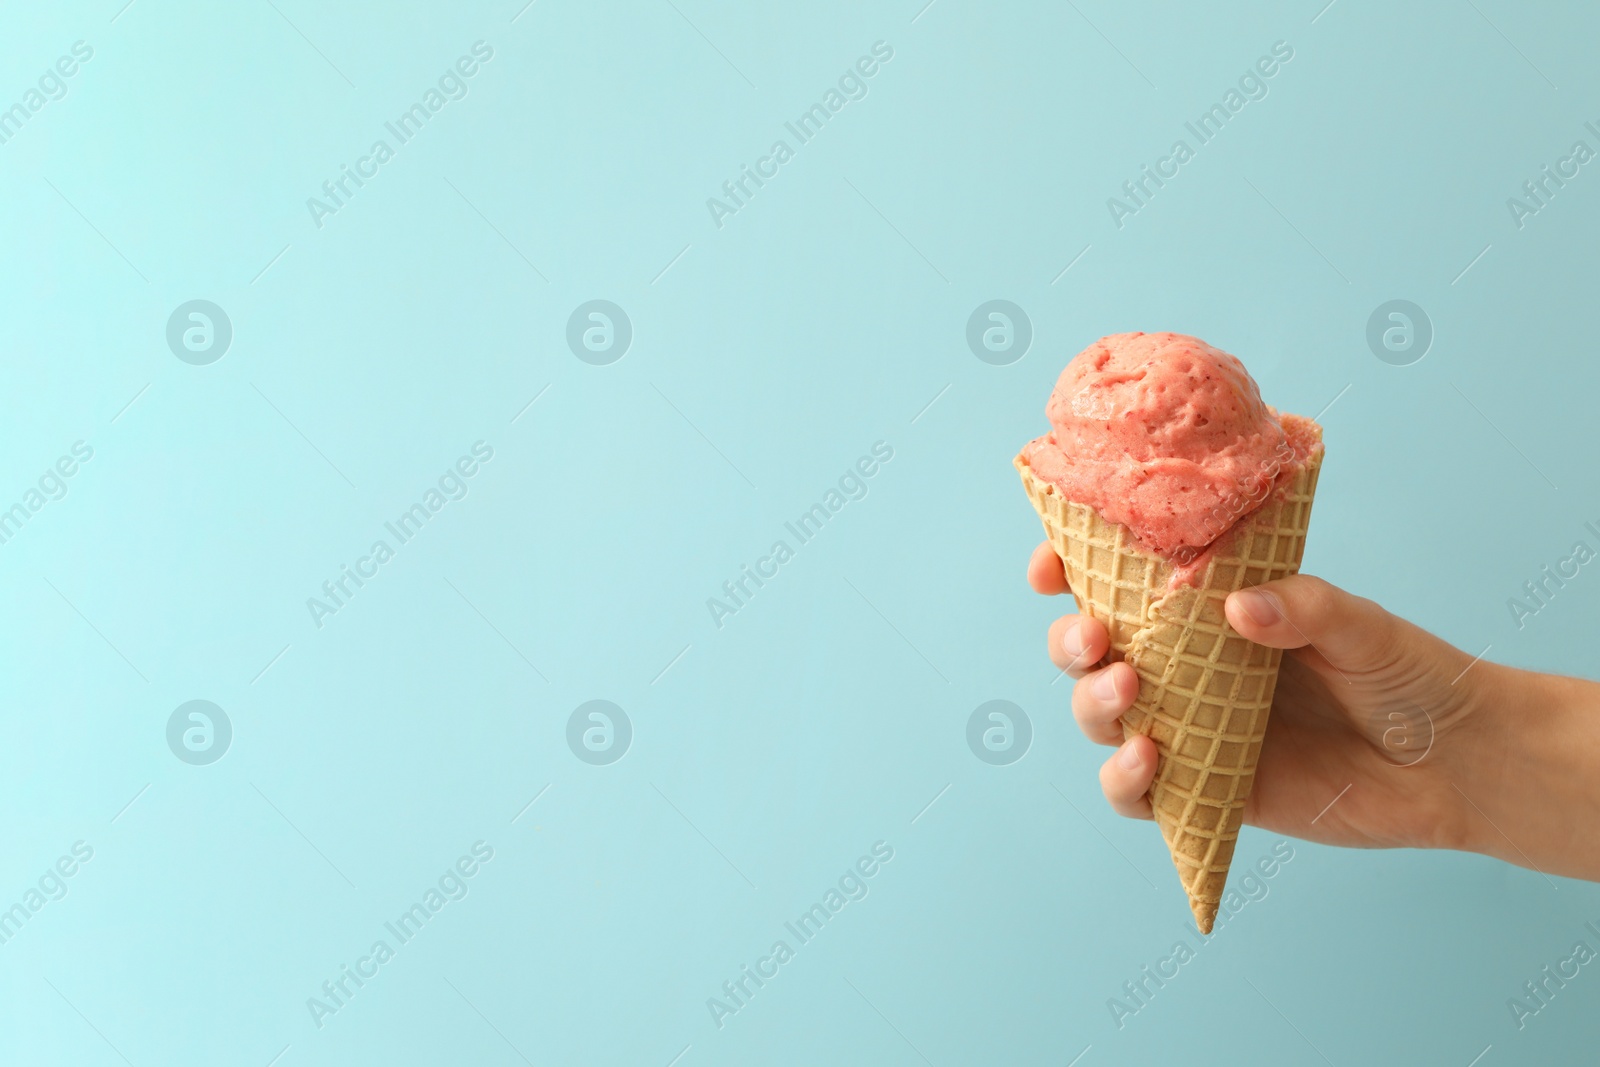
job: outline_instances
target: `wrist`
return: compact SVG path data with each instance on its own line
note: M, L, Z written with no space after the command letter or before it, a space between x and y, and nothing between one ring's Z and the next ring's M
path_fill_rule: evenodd
M1600 758L1600 686L1586 681L1483 663L1473 688L1470 713L1446 741L1440 765L1446 788L1454 797L1457 847L1549 873L1600 879L1600 852L1583 828L1600 819L1600 803L1593 786Z

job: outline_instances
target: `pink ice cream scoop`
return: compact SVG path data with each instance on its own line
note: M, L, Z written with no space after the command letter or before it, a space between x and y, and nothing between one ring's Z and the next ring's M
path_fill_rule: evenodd
M1023 456L1038 476L1054 484L1070 500L1093 507L1105 520L1128 526L1141 548L1178 564L1177 580L1192 580L1205 551L1290 479L1321 445L1316 425L1310 420L1278 413L1262 401L1257 385L1238 359L1193 337L1172 333L1125 333L1103 337L1075 357L1061 374L1046 408L1053 431L1028 443Z

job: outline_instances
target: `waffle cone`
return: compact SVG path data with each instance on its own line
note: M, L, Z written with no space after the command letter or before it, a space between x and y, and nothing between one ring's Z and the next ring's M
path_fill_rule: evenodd
M1168 588L1174 565L1136 545L1128 527L1104 520L1094 509L1065 499L1054 485L1036 476L1021 454L1014 461L1082 610L1105 625L1111 636L1106 663L1124 660L1134 668L1140 683L1138 698L1122 720L1125 738L1141 733L1152 738L1158 750L1157 772L1148 796L1201 932L1210 934L1219 907L1266 729L1282 652L1248 641L1227 625L1222 608L1229 592L1298 573L1323 452L1318 448L1301 471L1213 546L1195 585Z

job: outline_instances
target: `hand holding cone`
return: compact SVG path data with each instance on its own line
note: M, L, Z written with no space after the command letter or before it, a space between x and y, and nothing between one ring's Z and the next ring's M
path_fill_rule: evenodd
M1023 454L1014 461L1027 492L1063 565L1080 610L1105 624L1111 639L1107 660L1125 659L1139 676L1140 694L1123 719L1124 735L1146 734L1157 744L1158 763L1149 798L1201 931L1210 934L1222 895L1265 733L1282 652L1246 641L1227 624L1222 609L1228 593L1299 572L1322 453L1319 447L1296 474L1210 548L1195 583L1173 585L1174 564L1138 546L1127 526L1106 521L1094 508L1066 499L1054 484L1037 476Z

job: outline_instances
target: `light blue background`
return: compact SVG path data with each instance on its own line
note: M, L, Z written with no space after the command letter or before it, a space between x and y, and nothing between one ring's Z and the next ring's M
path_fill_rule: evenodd
M1505 602L1600 517L1592 444L1595 164L1519 230L1504 202L1600 119L1592 7L1474 2L1189 5L735 4L702 0L445 4L98 2L8 6L0 23L0 107L17 100L78 39L95 55L0 151L0 288L6 314L0 497L9 506L80 438L95 456L0 552L7 706L0 758L0 907L10 906L78 839L95 855L0 951L0 1062L61 1064L720 1063L1535 1063L1592 1059L1600 978L1590 967L1519 1033L1505 1002L1600 919L1600 890L1466 855L1337 851L1308 845L1122 1030L1106 1002L1178 938L1189 915L1158 833L1110 814L1042 637L1063 606L1028 592L1022 568L1041 532L1010 467L1065 360L1101 333L1137 329L1192 332L1243 357L1274 405L1324 419L1329 452L1305 565L1494 660L1587 672L1600 579L1586 573L1519 631ZM480 439L495 457L337 616L313 626L305 602ZM495 51L468 86L319 230L305 204L478 39ZM720 1030L705 1005L878 840L895 850L869 886ZM881 39L895 54L841 113L719 230L704 203ZM880 439L895 457L742 611L716 628L705 604ZM1295 57L1139 214L1114 226L1105 203L1281 39ZM479 839L495 858L344 1007L317 1028L305 1004ZM975 359L963 336L972 309L996 297L1024 307L1035 331L1027 356L1002 368ZM609 767L581 763L564 740L572 709L595 697L616 701L633 721L632 749ZM1367 350L1367 315L1392 297L1418 302L1437 332L1421 362L1396 368ZM1026 708L1035 737L1020 763L990 767L966 748L967 716L996 697ZM191 298L225 308L235 339L219 363L191 367L166 347L167 316ZM596 297L624 307L635 337L621 362L593 367L567 349L568 314ZM172 709L201 697L226 709L235 737L219 763L180 763L164 740ZM1238 855L1254 860L1278 839L1247 828Z

